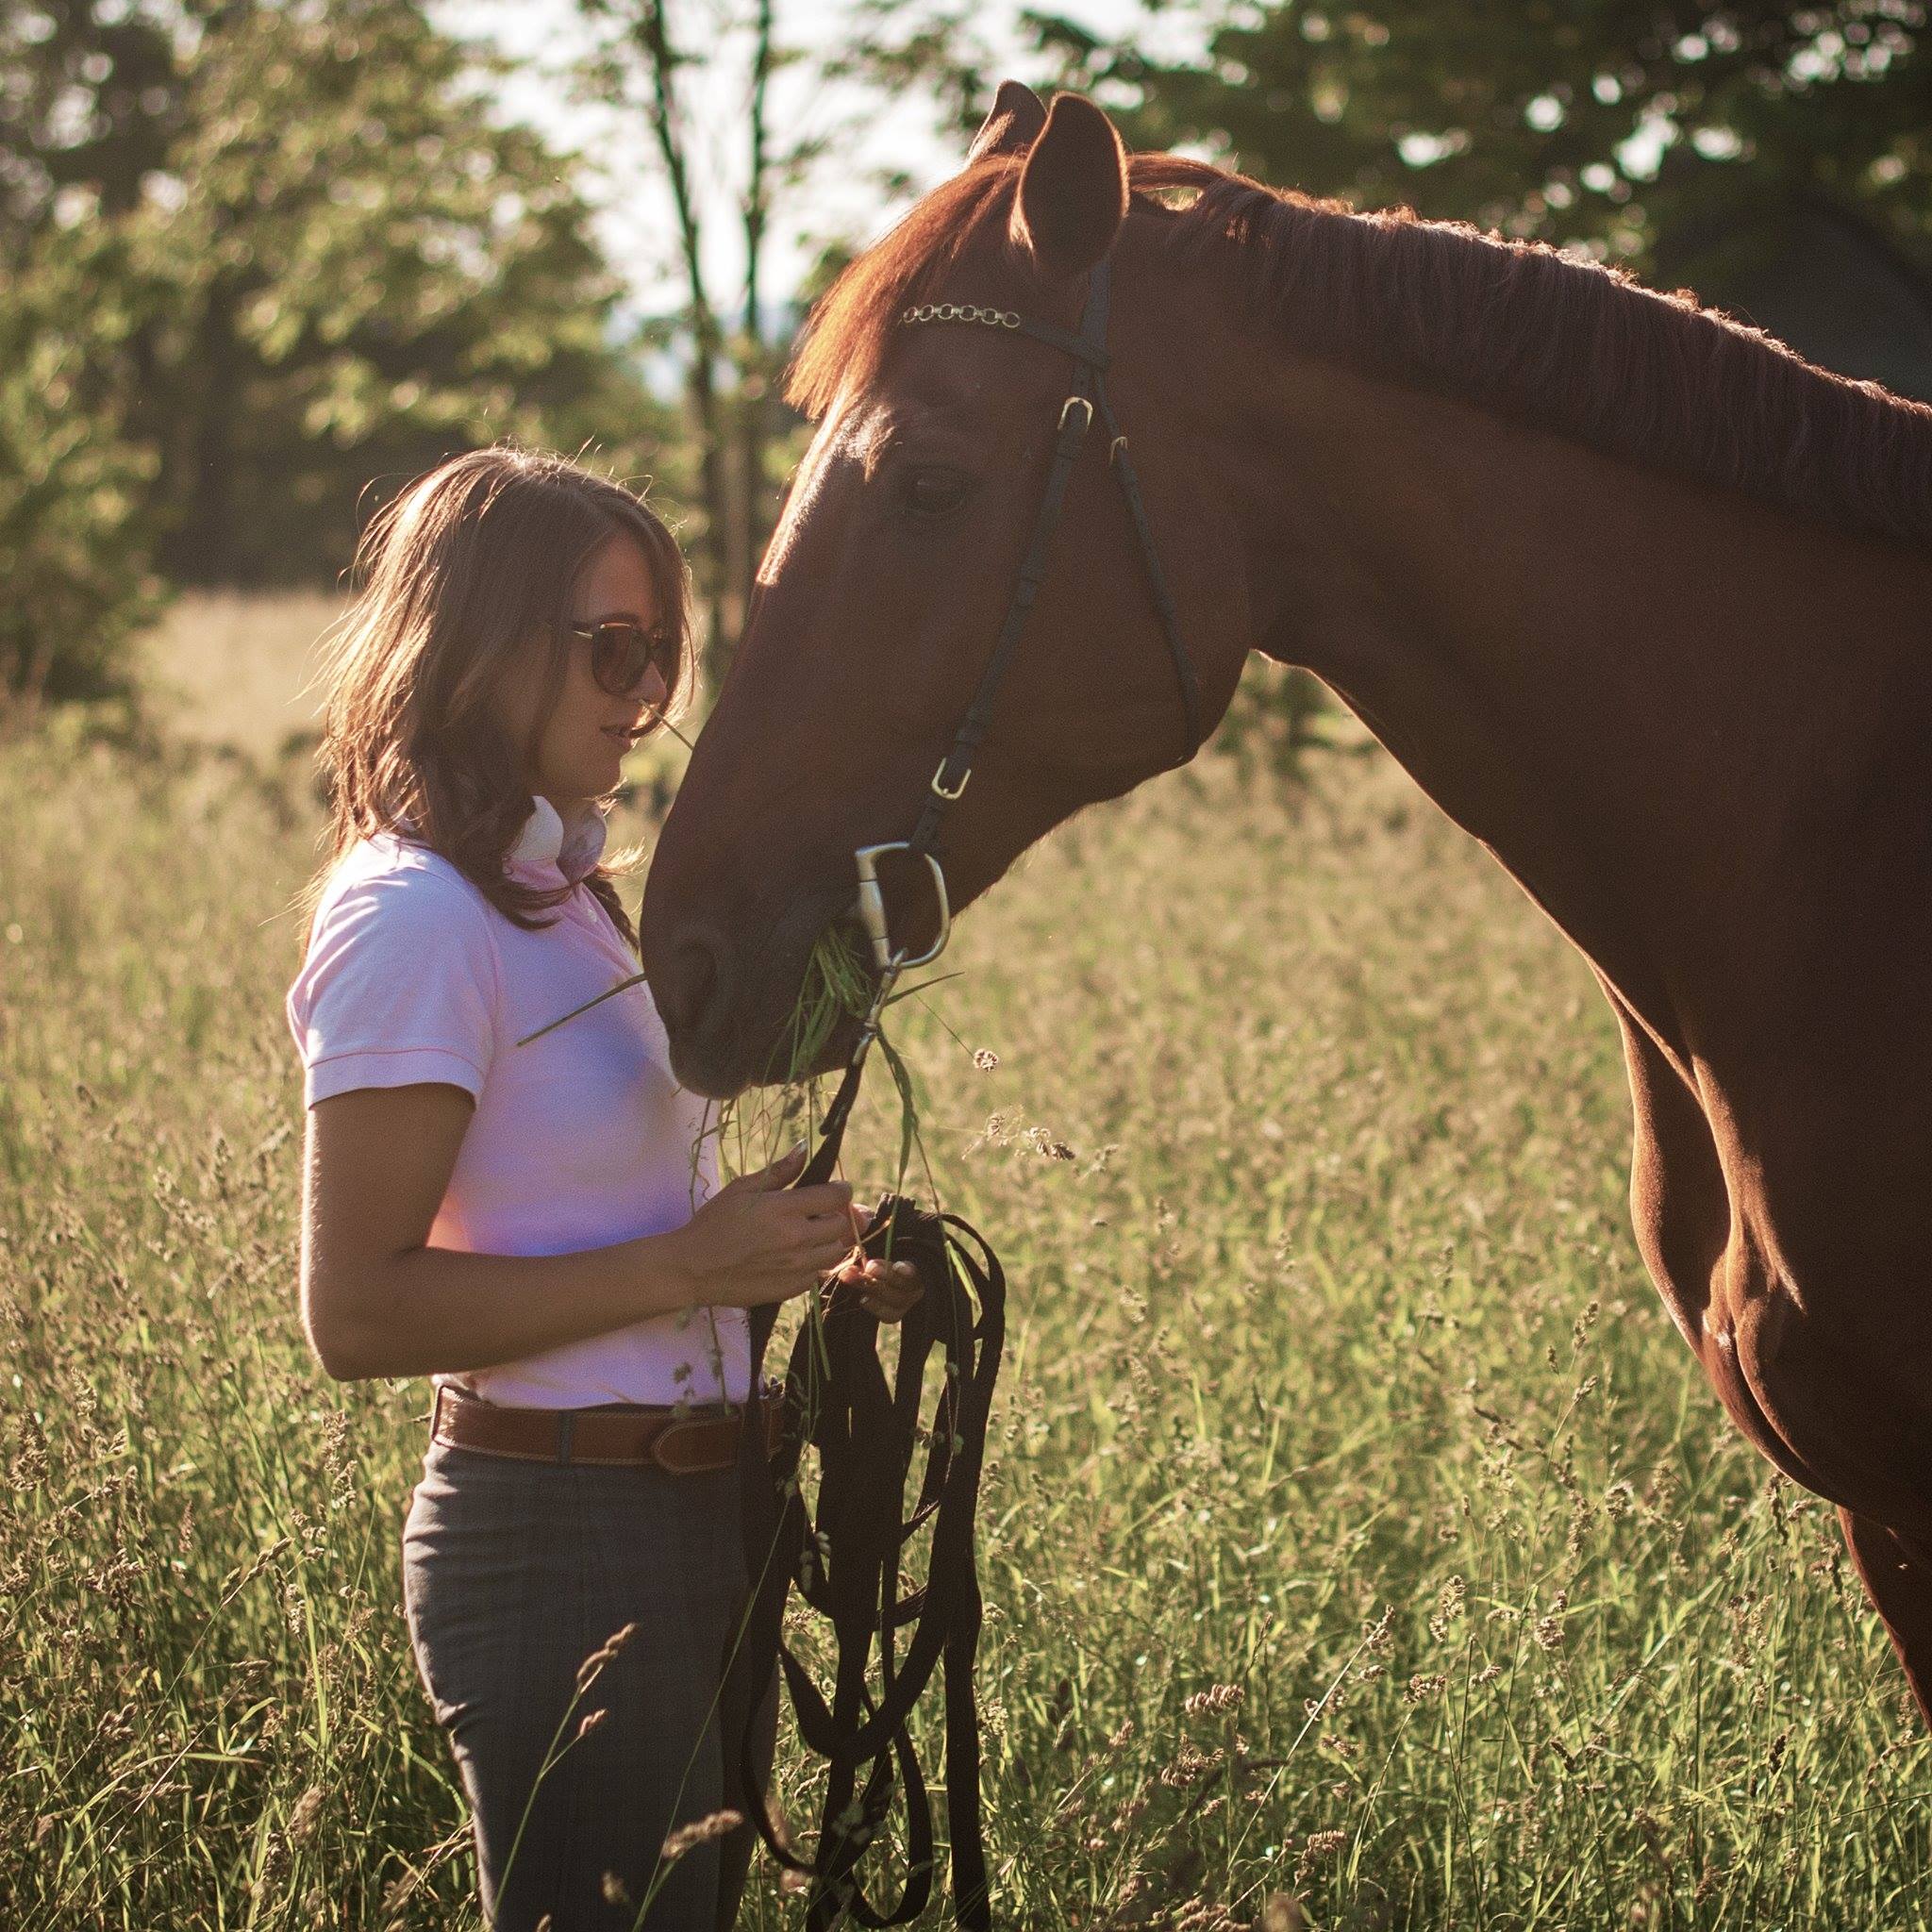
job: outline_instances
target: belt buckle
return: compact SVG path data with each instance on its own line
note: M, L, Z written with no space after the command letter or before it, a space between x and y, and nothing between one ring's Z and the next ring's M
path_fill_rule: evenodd
M671 1423L655 1434L650 1442L649 1453L652 1462L668 1473L678 1474L711 1473L731 1467L731 1461L708 1461L695 1463L666 1458L665 1446L693 1431L728 1418L692 1415Z

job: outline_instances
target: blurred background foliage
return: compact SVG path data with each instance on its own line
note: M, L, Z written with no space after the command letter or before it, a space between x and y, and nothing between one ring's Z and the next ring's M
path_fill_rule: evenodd
M1287 188L1420 210L1587 251L1751 317L1826 365L1932 396L1932 97L1916 0L1713 6L1666 0L1382 0L1357 8L1274 0L1153 0L1108 36L1071 14L908 0L549 0L578 47L577 98L629 119L615 169L665 194L673 293L645 313L597 243L586 155L507 115L505 59L419 0L36 0L0 9L0 555L12 593L0 619L0 686L15 705L107 695L125 682L125 641L174 586L330 585L382 495L446 453L506 435L589 454L624 475L650 474L693 555L716 677L726 660L801 433L775 392L802 306L859 235L832 232L804 287L772 287L767 260L774 225L811 218L813 185L852 159L787 123L773 76L802 68L863 120L867 102L925 98L942 144L877 170L877 226L955 158L1004 70L1091 90L1140 147L1185 146ZM734 61L731 191L707 199L701 75ZM1270 684L1275 726L1250 736L1298 760L1320 693L1289 677ZM742 287L720 288L713 238L733 225Z
M200 0L167 7L61 1L0 12L0 553L27 586L0 630L8 684L55 697L96 695L111 683L114 640L152 600L154 575L180 585L327 583L346 563L370 498L452 450L508 434L574 449L591 439L617 468L675 469L683 449L675 408L653 394L610 331L622 284L595 250L570 165L530 129L491 120L489 62L399 0L332 0L327 8Z
M1427 216L1459 219L1644 264L1690 251L1717 210L1753 222L1785 219L1794 197L1833 200L1907 249L1926 242L1925 146L1932 92L1916 52L1925 9L1908 0L1844 0L1840 5L1699 5L1687 0L1380 1L1367 8L1223 3L1204 11L1205 53L1199 60L1164 66L1142 56L1130 39L1109 45L1069 19L1039 16L1036 33L1063 55L1068 81L1096 88L1123 107L1139 145L1204 144L1253 175L1372 207L1407 203Z

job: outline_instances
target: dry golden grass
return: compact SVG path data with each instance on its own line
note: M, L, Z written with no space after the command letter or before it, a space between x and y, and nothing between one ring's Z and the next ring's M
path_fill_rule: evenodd
M291 592L262 597L235 592L195 592L183 596L139 646L142 682L165 728L184 742L226 744L264 759L273 758L291 737L315 729L319 704L315 691L304 689L312 675L316 644L345 608L346 599L321 592Z

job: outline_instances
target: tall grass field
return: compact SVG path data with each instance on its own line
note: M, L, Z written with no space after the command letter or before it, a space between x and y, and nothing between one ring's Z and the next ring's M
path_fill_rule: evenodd
M946 963L962 975L894 1008L944 1201L990 1232L1008 1263L1011 1325L982 1507L984 1778L999 1924L1019 1928L1810 1928L1900 1932L1932 1924L1932 1756L1824 1506L1782 1481L1734 1437L1643 1274L1625 1219L1629 1116L1612 1024L1585 968L1505 876L1377 755L1318 758L1304 789L1217 754L1060 831L964 920ZM295 1315L302 1105L281 1000L304 944L289 904L313 863L319 824L295 690L320 606L190 607L157 648L168 728L148 745L45 731L0 747L0 1927L460 1929L477 1923L458 1783L415 1676L398 1604L400 1522L425 1441L425 1384L332 1385L308 1356ZM892 1177L899 1122L877 1080L847 1158L862 1196ZM761 1866L742 1924L797 1924L802 1905ZM785 1762L778 1789L796 1825L814 1816L804 1765Z

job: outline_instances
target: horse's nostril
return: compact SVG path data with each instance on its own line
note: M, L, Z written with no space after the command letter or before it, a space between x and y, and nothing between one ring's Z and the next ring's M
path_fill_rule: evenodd
M654 988L660 1014L668 1027L681 1035L701 1032L708 1016L722 1004L725 980L726 950L722 937L705 927L691 927L679 935L674 946L667 984Z

